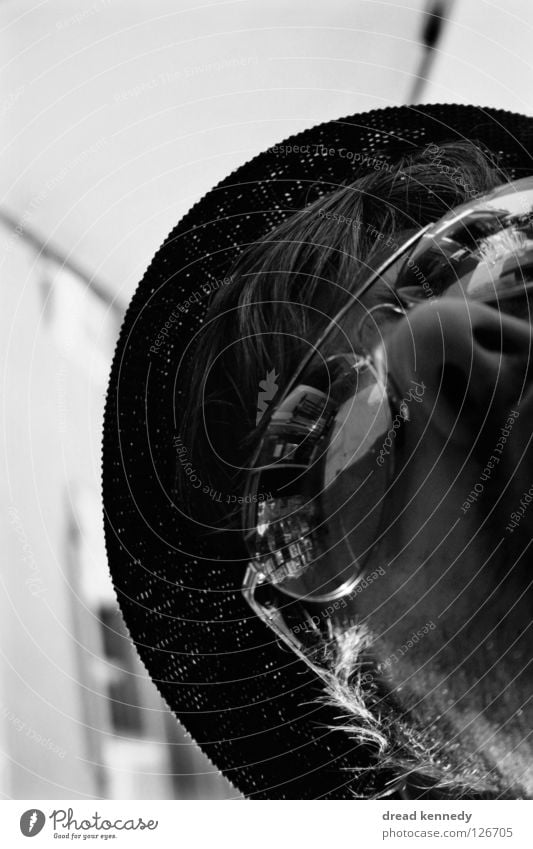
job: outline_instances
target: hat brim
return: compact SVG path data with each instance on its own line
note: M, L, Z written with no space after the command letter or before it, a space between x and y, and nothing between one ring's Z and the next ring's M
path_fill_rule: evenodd
M324 123L279 143L301 151L283 156L271 148L235 171L195 205L163 242L131 300L117 345L108 386L103 442L103 492L106 544L111 575L126 625L145 667L166 702L216 767L247 797L276 799L353 798L354 769L364 762L365 752L349 735L333 728L340 721L333 709L319 702L322 687L307 667L280 644L246 605L240 590L246 565L244 552L236 539L234 551L214 554L212 545L185 516L171 496L176 455L173 443L181 402L176 377L183 354L204 318L210 300L201 285L222 280L244 245L256 240L313 199L312 190L327 192L353 177L356 166L383 168L417 147L456 139L480 141L500 157L500 164L515 179L532 173L533 118L493 109L455 104L388 108ZM172 311L187 302L171 332L160 335ZM328 155L327 150L350 151L353 156ZM202 293L190 302L192 293Z

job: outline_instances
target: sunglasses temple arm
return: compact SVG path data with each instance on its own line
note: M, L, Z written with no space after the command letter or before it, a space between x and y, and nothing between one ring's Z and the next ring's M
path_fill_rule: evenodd
M433 224L428 224L415 233L379 266L377 270L371 273L369 277L354 293L350 293L347 302L325 328L321 335L304 359L288 385L287 392L295 386L314 355L331 332L334 331L340 321L348 311L388 269L398 261L409 249L415 245L430 228Z
M306 652L302 644L288 626L281 612L273 605L267 608L258 602L255 596L256 590L262 582L261 577L253 566L249 565L246 572L242 589L243 596L253 611L259 618L266 625L274 632L278 639L295 653L314 673L326 683L330 681L331 675L328 670L314 663Z

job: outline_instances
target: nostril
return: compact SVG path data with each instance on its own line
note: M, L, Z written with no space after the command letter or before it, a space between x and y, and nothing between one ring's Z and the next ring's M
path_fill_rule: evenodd
M524 340L522 336L498 324L482 324L473 328L473 336L476 343L488 351L495 352L502 354L524 354Z
M441 372L440 390L447 400L451 402L455 410L459 409L463 403L469 387L469 375L459 365L452 363L443 363Z

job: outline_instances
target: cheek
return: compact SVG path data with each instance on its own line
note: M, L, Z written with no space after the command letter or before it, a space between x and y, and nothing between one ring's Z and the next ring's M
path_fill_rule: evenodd
M493 590L497 581L497 570L492 574L487 574L486 564L494 565L491 556L494 550L492 528L487 527L485 534L480 534L475 514L458 519L456 498L436 505L417 482L407 478L396 490L384 512L377 544L372 548L365 564L364 574L379 572L379 579L371 581L357 596L351 608L351 614L364 622L380 641L380 652L386 655L407 642L422 628L430 629L424 641L426 651L434 653L441 644L439 635L444 625L448 631L460 631L473 616L483 598ZM351 533L347 542L354 541Z
M342 612L341 621L364 621L377 638L380 656L387 657L406 644L424 627L430 628L422 641L417 638L409 649L411 659L448 664L445 645L458 639L458 652L489 639L511 610L518 628L528 623L526 601L533 609L531 589L525 598L531 578L530 557L517 557L520 552L527 551L533 528L533 500L520 508L520 521L510 534L505 525L520 504L520 498L533 480L525 446L530 437L531 418L525 405L504 450L509 454L494 468L482 491L478 484L488 458L467 457L464 450L451 444L444 447L438 433L411 418L397 444L399 448L394 478L380 509L370 509L380 503L380 487L373 492L351 473L344 476L328 496L333 538L341 541L334 553L348 563L360 558L366 575L379 570L378 578L357 589ZM509 468L512 479L510 488L501 473ZM518 610L516 600L526 598ZM467 501L472 492L480 494Z
M367 587L357 600L357 616L375 636L375 649L377 656L395 671L395 683L401 685L405 678L415 673L416 689L427 681L427 672L445 675L461 668L471 684L479 670L486 671L484 658L488 648L499 645L498 655L505 653L520 631L527 632L531 609L525 595L517 591L517 575L509 573L509 564L505 548L495 549L491 533L477 534L477 523L465 520L456 527L454 536L446 538L418 532L414 542L401 553L388 558L381 550L369 568L380 562L385 574Z

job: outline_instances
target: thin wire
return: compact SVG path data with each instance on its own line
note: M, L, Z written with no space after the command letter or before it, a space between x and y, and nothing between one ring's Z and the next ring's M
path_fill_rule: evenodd
M75 261L67 257L56 247L51 244L26 225L20 222L10 212L0 208L0 221L7 227L11 228L22 240L33 248L39 256L57 263L60 267L68 270L81 279L91 291L111 309L117 313L119 318L122 318L126 310L125 306L117 302L116 298L111 298L107 290L107 286Z

